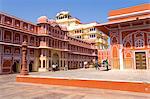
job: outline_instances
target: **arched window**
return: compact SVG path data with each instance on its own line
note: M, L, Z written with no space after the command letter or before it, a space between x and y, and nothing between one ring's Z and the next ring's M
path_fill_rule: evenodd
M128 41L125 46L126 48L130 48L131 46L131 45Z
M144 41L140 39L136 41L135 44L136 47L143 47L144 45Z
M11 39L11 32L9 31L4 31L4 37L6 41L10 41Z
M115 36L112 40L112 43L116 44L117 42L117 40Z

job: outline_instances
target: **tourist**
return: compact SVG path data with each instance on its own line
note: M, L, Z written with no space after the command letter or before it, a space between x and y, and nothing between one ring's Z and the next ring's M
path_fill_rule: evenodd
M106 66L106 67L107 72L109 70L108 66L108 62L107 58L105 62Z
M86 60L84 63L84 68L86 68L87 64Z
M60 68L58 68L58 64L56 63L55 67L55 71L56 71Z
M95 65L96 70L99 70L100 69L99 66L98 62L96 62Z
M54 73L56 69L56 65L54 63L52 66L52 70Z
M100 67L102 67L102 66L101 62L99 65L98 63L98 68L100 71Z
M102 65L103 63L103 67L105 67L105 60L103 60Z

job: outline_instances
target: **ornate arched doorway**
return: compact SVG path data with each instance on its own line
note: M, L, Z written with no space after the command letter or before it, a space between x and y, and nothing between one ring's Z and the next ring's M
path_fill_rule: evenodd
M17 60L15 60L12 66L12 69L13 73L19 73L20 72L20 68L19 61Z
M52 57L52 66L53 64L57 65L57 69L60 69L58 68L59 66L59 55L56 53L54 53Z
M30 61L29 66L29 72L32 72L33 70L33 61Z

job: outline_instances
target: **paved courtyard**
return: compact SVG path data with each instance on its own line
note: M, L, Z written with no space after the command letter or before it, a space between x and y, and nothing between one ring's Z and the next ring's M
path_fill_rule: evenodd
M110 80L114 81L135 82L139 82L150 83L150 70L122 70L124 71L116 70L104 71L104 70L103 68L100 72L100 70L95 70L94 68L91 68L87 69L80 69L64 71L48 72L40 72L32 73L31 76L39 76L44 77L42 76L50 77L63 78L78 79L82 79L99 80L106 80L110 81Z
M16 74L12 74L8 75L0 75L0 99L150 99L150 94L131 92L122 91L110 90L101 89L87 88L72 87L60 86L45 85L37 84L33 84L21 83L15 82L15 80ZM79 70L63 71L51 72L47 72L51 75L59 75L63 73L65 75L73 73L72 76L76 71L76 75L80 75L87 72L87 71L91 71L89 73L103 72L104 74L108 72L104 71L97 71L92 69L90 70ZM43 74L47 75L47 73L41 73L35 72L37 73L30 73L33 75L38 75L40 74L45 75ZM113 72L115 71L111 71L109 72ZM81 72L80 74L77 72ZM112 77L110 74L110 78Z

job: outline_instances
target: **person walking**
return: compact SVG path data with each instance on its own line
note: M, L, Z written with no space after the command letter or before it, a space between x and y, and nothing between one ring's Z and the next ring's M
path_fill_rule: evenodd
M108 60L106 58L105 62L106 66L106 67L107 72L109 70L108 65Z
M96 70L99 70L99 65L97 61L96 60L95 66Z

